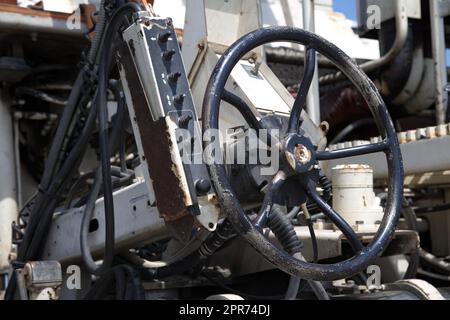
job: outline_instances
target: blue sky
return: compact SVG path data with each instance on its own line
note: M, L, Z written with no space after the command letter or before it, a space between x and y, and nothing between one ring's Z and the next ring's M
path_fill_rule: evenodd
M344 13L347 18L356 21L356 17L355 0L334 0L333 3L334 11Z
M356 21L357 20L356 15L356 1L354 0L333 0L333 5L334 11L343 13L348 19ZM450 50L447 49L447 64L449 67L450 63Z

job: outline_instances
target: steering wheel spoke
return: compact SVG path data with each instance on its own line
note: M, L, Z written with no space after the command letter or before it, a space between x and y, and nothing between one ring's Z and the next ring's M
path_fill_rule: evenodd
M286 179L286 174L280 170L274 177L267 187L266 193L259 213L252 223L255 228L260 231L264 228L267 222L269 215L272 210L274 202L274 196L278 191L285 181Z
M370 154L380 152L385 152L389 147L387 140L382 142L348 148L330 151L321 151L317 152L317 159L320 161L339 159L343 158L347 158L357 156Z
M316 59L316 51L312 48L307 47L306 50L304 65L304 71L303 78L300 85L294 104L292 108L291 113L289 121L288 133L297 133L300 125L301 112L306 104L306 100L314 75L315 71Z
M325 201L322 198L318 193L314 184L309 182L306 187L306 191L310 199L313 200L322 211L342 232L345 236L349 242L352 248L355 253L362 251L364 247L363 246L357 235L350 225Z
M250 127L254 129L260 129L262 128L258 120L250 108L245 101L238 96L231 92L227 90L224 90L222 94L222 100L228 103L238 110L245 120L246 120Z

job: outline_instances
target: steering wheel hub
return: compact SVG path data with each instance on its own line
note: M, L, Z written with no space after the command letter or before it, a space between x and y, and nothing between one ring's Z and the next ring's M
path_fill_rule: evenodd
M286 139L284 145L284 152L285 160L291 172L293 171L296 173L305 173L311 171L314 167L315 162L316 164L317 158L315 148L311 141L307 137L297 134L290 134Z

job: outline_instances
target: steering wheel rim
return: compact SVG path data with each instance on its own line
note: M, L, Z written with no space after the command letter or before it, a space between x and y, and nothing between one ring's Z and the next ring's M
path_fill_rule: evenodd
M202 119L205 149L211 139L211 129L218 129L219 110L226 83L234 67L246 53L259 46L272 42L291 42L304 45L307 49L313 49L329 59L334 64L348 77L366 100L379 131L383 139L383 143L371 144L365 148L359 147L333 151L317 152L317 160L327 160L384 151L389 173L387 202L383 218L375 237L367 247L360 247L357 253L352 257L344 261L332 264L315 264L297 260L284 251L277 248L262 235L259 230L246 215L235 195L228 179L224 165L216 162L211 154L206 154L207 166L222 209L237 231L241 235L261 254L271 263L288 274L309 280L324 281L331 281L350 277L356 274L374 262L376 258L380 256L391 240L399 218L403 194L403 167L400 148L392 121L383 100L374 84L352 59L336 46L317 35L301 29L289 27L269 27L256 30L245 35L238 40L226 50L215 67L208 83L203 103Z

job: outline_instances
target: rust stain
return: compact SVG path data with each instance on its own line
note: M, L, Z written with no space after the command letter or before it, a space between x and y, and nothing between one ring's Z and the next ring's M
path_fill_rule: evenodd
M132 91L133 106L136 117L145 157L143 160L147 162L148 169L152 182L158 210L161 216L180 239L186 239L189 235L186 230L191 229L194 223L194 220L187 206L186 191L182 187L182 183L180 179L180 168L174 168L173 157L172 152L174 147L165 117L153 122L153 120L148 103L133 61L125 44L120 47L121 63L126 72L127 82Z

